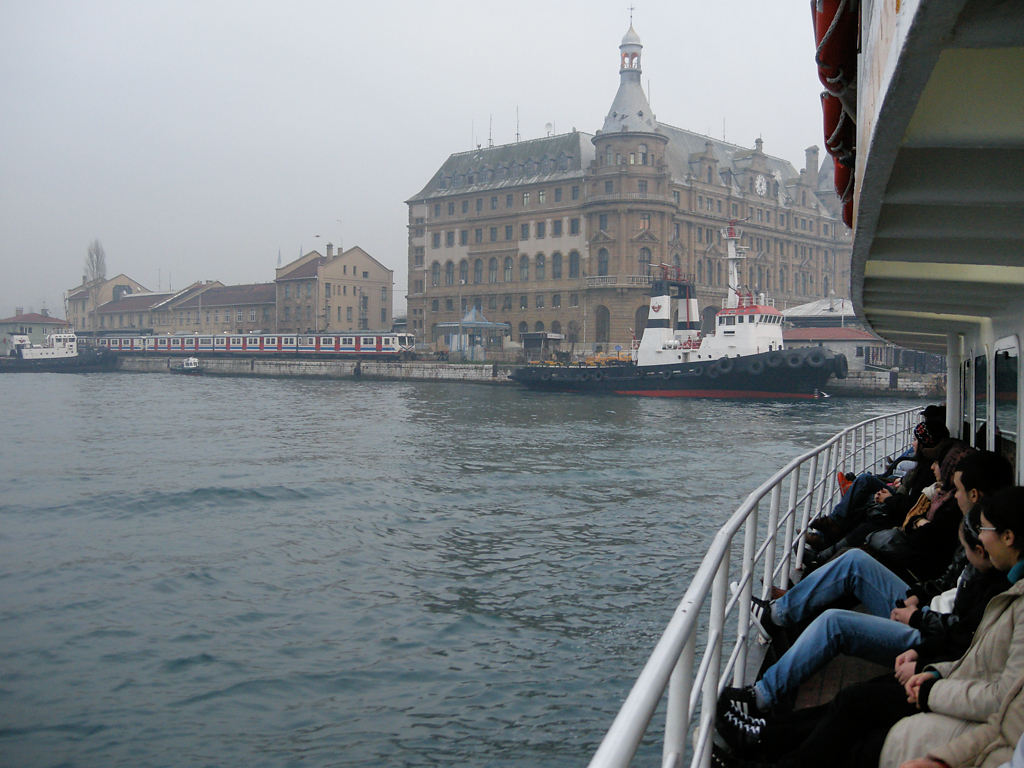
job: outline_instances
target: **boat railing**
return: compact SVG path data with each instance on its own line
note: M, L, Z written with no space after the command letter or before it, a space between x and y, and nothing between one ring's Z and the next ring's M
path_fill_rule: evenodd
M711 741L717 699L723 686L744 684L751 644L759 634L749 612L755 587L762 598L768 598L772 585L788 581L802 566L803 540L808 521L830 508L841 497L836 476L839 471L878 471L906 448L920 405L903 411L868 419L841 431L822 444L794 458L750 494L715 535L686 592L589 765L593 768L627 767L645 736L656 709L667 694L661 766L665 768L679 768L687 757L687 741L691 768L710 765ZM767 505L767 520L762 519L762 506Z

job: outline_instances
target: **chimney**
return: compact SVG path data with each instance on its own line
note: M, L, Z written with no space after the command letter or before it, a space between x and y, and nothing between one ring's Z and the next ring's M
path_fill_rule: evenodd
M819 153L819 148L815 145L805 149L805 164L807 172L805 179L806 183L813 189L817 189L818 185Z
M761 154L763 153L763 142L762 138L758 137L755 141L755 149L756 153Z
M19 306L15 307L15 316L19 316L23 314L24 314L24 308Z
M333 258L334 252L334 245L330 242L326 244L326 256L328 259Z

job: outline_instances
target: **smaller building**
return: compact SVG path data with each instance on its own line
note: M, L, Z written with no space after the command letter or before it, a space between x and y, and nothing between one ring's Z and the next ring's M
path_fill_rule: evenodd
M26 313L19 306L12 317L0 319L0 354L7 355L10 351L10 338L12 334L27 335L32 344L42 344L47 335L55 332L67 330L70 324L66 321L43 313Z
M500 357L504 347L504 339L512 333L509 323L491 322L477 308L472 308L458 321L439 323L435 325L435 348L450 359L478 361Z
M83 276L81 285L65 290L65 304L69 322L79 335L93 333L101 329L101 320L98 310L101 306L120 299L129 294L150 292L140 283L124 274L120 274L112 278L89 281Z
M274 330L276 326L275 283L257 283L227 286L217 285L196 292L173 304L171 310L178 328L201 333L248 333Z
M850 371L863 371L869 369L886 369L892 367L893 347L874 335L862 329L854 327L834 327L823 327L792 328L782 331L785 347L822 346L846 356Z

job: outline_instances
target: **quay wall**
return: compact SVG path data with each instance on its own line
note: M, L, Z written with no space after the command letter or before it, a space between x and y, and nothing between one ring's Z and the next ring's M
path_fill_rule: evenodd
M510 373L514 366L505 363L467 364L428 361L264 359L260 358L202 358L205 375L268 377L294 377L348 379L442 381L458 381L489 384L511 384ZM826 386L827 393L834 396L859 397L890 396L912 398L942 399L945 395L945 374L923 374L892 371L855 371L843 380L832 379ZM180 364L180 358L122 356L119 360L119 370L156 373L168 371L173 364Z
M511 382L509 375L512 366L499 364L456 364L426 361L364 360L320 360L241 358L201 358L204 375L271 377L305 377L310 378L451 381L461 381L494 384ZM181 358L121 356L119 360L118 370L131 372L148 373L167 372L173 365L180 365Z

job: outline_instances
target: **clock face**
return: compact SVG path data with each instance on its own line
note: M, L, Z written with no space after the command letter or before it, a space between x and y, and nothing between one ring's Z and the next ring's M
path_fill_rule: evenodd
M754 185L756 193L761 196L765 195L767 191L767 182L765 176L759 174L755 179Z

